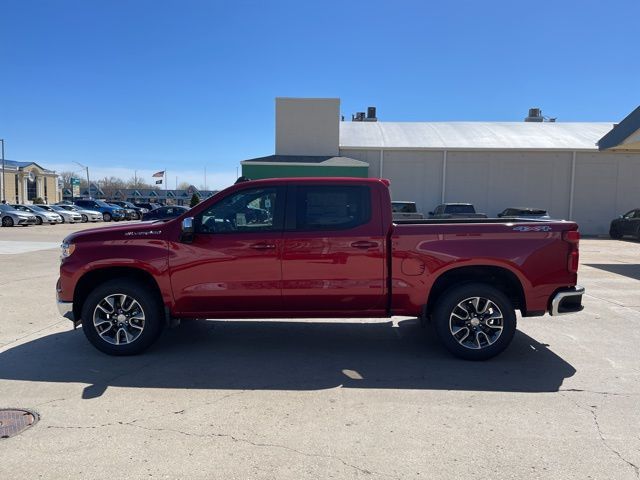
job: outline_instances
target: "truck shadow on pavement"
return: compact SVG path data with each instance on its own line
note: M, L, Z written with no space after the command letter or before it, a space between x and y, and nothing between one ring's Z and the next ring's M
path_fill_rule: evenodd
M587 266L605 271L619 275L625 276L636 280L640 280L640 264L622 264L619 263L615 264L584 264Z
M501 355L486 362L469 362L452 357L436 340L430 328L422 329L416 319L402 320L395 327L391 322L369 323L346 323L273 321L207 321L189 322L175 329L165 331L159 341L143 355L132 357L111 357L98 352L89 344L80 330L52 334L14 347L0 353L0 379L42 382L86 383L83 399L100 397L108 387L250 390L313 390L335 388L416 389L514 392L554 392L576 372L574 368L544 345L518 330L511 346Z

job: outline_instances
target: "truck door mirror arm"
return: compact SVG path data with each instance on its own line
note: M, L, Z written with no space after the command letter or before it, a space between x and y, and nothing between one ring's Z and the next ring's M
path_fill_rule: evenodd
M180 241L184 243L191 243L193 240L195 232L194 225L194 217L187 217L182 220L181 227L181 232Z

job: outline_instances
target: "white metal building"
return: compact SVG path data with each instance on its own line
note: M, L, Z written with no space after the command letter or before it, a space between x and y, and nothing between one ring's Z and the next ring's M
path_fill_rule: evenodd
M621 213L640 206L640 107L617 126L612 122L594 123L528 122L381 122L374 118L369 121L340 121L340 99L309 99L277 98L276 103L276 155L340 155L369 163L369 176L390 178L393 200L414 200L425 214L441 202L472 202L478 211L494 216L506 207L525 206L548 209L553 218L571 219L578 222L584 234L607 234L610 221Z

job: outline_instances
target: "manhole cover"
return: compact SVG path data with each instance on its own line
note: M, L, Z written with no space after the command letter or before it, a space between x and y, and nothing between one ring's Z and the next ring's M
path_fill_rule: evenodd
M17 409L0 409L0 438L8 438L17 435L33 425L38 421L39 417L37 413L25 410Z

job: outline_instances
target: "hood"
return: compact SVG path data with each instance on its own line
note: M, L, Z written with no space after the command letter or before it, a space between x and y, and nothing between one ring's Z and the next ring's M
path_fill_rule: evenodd
M172 222L154 221L143 221L135 224L119 225L113 225L79 231L71 234L65 238L64 242L69 243L79 243L93 241L132 240L137 238L154 239L164 239L168 230L169 226Z

